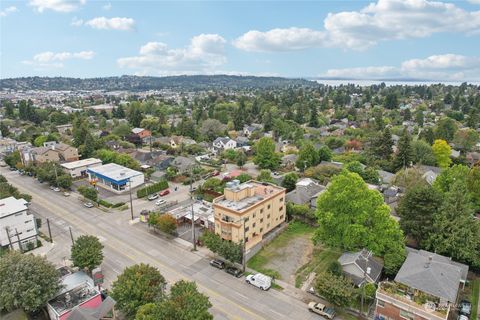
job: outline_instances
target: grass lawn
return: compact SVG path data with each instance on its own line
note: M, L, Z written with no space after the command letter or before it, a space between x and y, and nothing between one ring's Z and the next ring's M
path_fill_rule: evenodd
M470 318L470 320L476 320L477 318L478 309L478 305L480 293L480 279L475 279L477 280L472 281L471 285L472 285L471 304L472 302L472 312Z
M327 269L330 264L341 256L342 252L339 250L326 248L321 246L322 245L318 245L314 248L312 260L297 270L296 274L295 285L297 288L301 287L303 283L311 272L315 272L317 273Z
M293 239L300 236L312 236L315 229L308 225L298 221L292 221L285 231L263 248L253 257L248 261L247 266L252 269L275 278L276 279L281 279L281 276L279 272L275 270L266 268L265 267L271 259L281 255L283 251L282 249L288 246L289 242Z

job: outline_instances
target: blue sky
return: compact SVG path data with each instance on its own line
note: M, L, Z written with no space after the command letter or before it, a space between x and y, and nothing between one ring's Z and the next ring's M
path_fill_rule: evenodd
M124 75L230 74L275 75L291 77L332 77L373 79L388 78L415 78L439 80L478 81L480 77L480 0L444 2L421 0L329 1L238 1L195 2L137 1L50 0L7 1L1 0L0 8L0 77L35 76L57 76L90 77Z

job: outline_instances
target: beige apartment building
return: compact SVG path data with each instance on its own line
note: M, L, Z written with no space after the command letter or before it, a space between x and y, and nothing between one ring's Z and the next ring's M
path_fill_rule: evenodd
M285 197L286 189L272 184L251 181L241 184L236 180L228 183L224 191L224 195L214 199L213 203L215 224L215 232L224 239L237 243L242 242L245 236L246 249L247 251L262 241L263 237L270 231L284 222L286 218L286 212Z
M22 150L20 154L21 156L22 162L24 165L31 164L35 164L49 162L56 162L54 163L65 162L78 161L79 159L78 150L74 147L63 143L49 142L45 142L43 147L29 148Z

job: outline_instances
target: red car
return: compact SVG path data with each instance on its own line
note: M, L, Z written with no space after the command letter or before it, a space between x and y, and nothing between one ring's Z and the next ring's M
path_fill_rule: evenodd
M218 171L214 171L212 174L212 176L216 176L220 175L220 172Z
M170 192L170 190L168 189L166 189L160 192L159 193L160 196L164 196L169 194Z

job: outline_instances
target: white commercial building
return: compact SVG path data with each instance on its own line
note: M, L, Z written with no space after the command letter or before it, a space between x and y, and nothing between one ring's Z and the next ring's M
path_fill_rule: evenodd
M29 213L27 201L23 199L17 199L13 197L9 197L0 200L0 247L9 247L15 249L19 249L19 243L26 250L28 243L32 243L35 247L38 234L34 215Z
M90 181L94 181L97 185L117 193L120 193L129 190L129 187L134 188L145 183L144 173L130 169L114 163L110 163L108 164L86 169L90 180Z
M61 165L66 173L70 174L71 177L74 178L80 177L87 176L87 169L90 168L97 167L102 165L102 161L100 159L92 158L87 158L89 159L85 159L66 163L61 164Z

